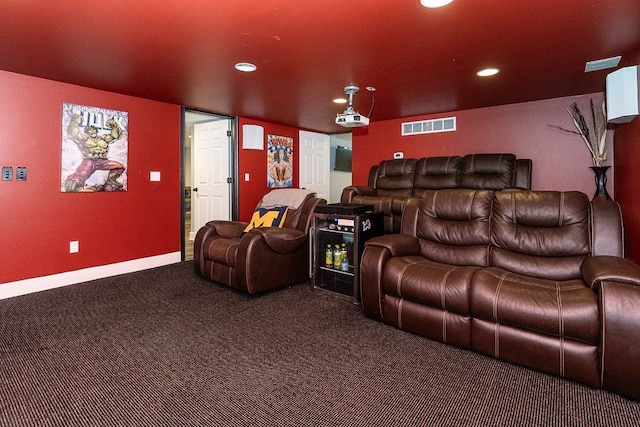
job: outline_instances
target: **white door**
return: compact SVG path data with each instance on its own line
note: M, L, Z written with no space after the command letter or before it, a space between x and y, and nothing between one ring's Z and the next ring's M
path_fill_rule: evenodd
M300 187L315 191L318 197L322 198L329 201L330 193L330 140L329 135L304 131L299 131L300 142L299 171L299 177Z
M192 223L190 235L192 241L195 237L195 233L207 222L215 219L220 220L230 220L230 174L229 135L231 120L221 120L197 124L194 125L192 148L192 164L193 170L192 193Z

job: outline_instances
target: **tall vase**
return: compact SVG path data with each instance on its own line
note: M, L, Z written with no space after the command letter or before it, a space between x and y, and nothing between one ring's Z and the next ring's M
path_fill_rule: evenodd
M595 175L596 191L594 196L592 199L593 201L606 200L611 200L606 188L607 179L606 172L611 166L594 166L590 167L593 171Z

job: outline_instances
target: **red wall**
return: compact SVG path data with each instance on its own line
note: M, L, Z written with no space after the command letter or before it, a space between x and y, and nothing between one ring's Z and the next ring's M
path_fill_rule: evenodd
M616 174L617 178L615 188L616 199L622 207L623 215L625 221L627 257L640 264L640 208L640 172L638 166L638 160L640 160L640 118L635 118L632 122L618 126L615 133L616 157Z
M0 71L0 166L27 166L27 182L0 181L0 229L2 240L0 247L0 283L15 281L180 251L181 230L180 219L180 106L162 103ZM457 132L407 137L400 137L400 122L450 115L424 116L378 122L374 120L369 128L353 130L353 184L365 183L369 167L399 150L412 157L490 152L513 152L519 157L533 159L533 189L576 190L591 194L595 191L589 154L578 136L560 131L548 125L557 125L569 129L573 126L565 108L576 99L583 103L602 94L581 96L457 112ZM129 115L128 191L120 193L73 194L60 192L61 109L63 101L126 111ZM640 257L640 213L634 208L640 200L640 171L633 162L640 157L639 118L617 128L615 137L616 183L610 173L608 191L621 203L626 222L628 255L637 262ZM264 126L264 134L294 137L295 153L299 153L298 129L239 117L239 217L246 222L260 199L268 191L266 175L266 151L242 150L242 124ZM80 253L69 254L70 240L80 241ZM150 182L150 171L161 171L161 182ZM298 158L294 158L294 186L298 186ZM250 173L250 182L244 182L244 173Z
M8 282L180 251L180 106L172 105L0 71L0 166L13 166L23 166L28 168L28 181L0 181L0 229L2 237L0 247L0 283ZM127 111L129 115L128 191L113 193L60 193L61 158L61 123L63 102ZM69 254L69 243L72 239L79 241L79 253ZM150 171L161 171L161 182L149 182Z
M627 257L640 264L640 208L640 170L638 164L640 157L640 118L636 117L630 123L616 125L615 138L615 150L616 175L617 179L615 184L616 200L621 204L625 223ZM634 65L640 63L640 51L638 51L634 62L625 65Z
M238 167L239 185L239 203L238 208L240 221L249 221L258 203L265 194L271 191L267 186L267 162L266 139L269 134L293 138L294 142L293 173L293 186L297 188L299 173L298 169L299 141L299 129L245 118L239 118L238 123L239 133L238 137L239 153L239 163ZM264 150L250 150L242 149L242 126L246 124L258 125L264 127ZM250 176L250 182L245 182L245 176L248 172Z
M585 115L588 110L590 97L601 102L603 93L588 95L461 111L443 114L421 116L377 122L373 120L369 128L355 128L353 132L353 185L361 185L366 183L370 166L378 163L384 159L391 159L394 152L403 151L405 158L496 152L510 152L521 158L533 159L532 190L575 190L582 191L591 196L595 193L594 174L589 168L592 164L590 155L580 136L559 130L553 125L573 130L574 125L566 109L576 100ZM401 122L457 116L456 131L423 135L401 136ZM608 176L607 190L614 197L614 177L612 171ZM612 155L606 164L612 165Z

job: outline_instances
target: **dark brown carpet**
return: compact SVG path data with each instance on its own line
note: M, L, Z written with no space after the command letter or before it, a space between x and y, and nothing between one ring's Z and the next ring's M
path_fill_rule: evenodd
M430 426L640 426L640 404L624 398L411 335L363 317L358 306L315 290L304 284L256 297L246 296L196 277L190 262L178 264L0 301L0 426L370 426L375 425Z

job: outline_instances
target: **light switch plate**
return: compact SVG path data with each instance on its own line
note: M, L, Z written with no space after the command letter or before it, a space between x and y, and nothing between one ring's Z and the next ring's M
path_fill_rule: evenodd
M13 178L13 168L10 166L3 166L2 169L2 181L11 181Z
M27 179L27 168L25 167L17 167L16 172L16 181L26 181Z
M161 175L159 171L151 171L150 174L150 181L160 181L161 179Z

